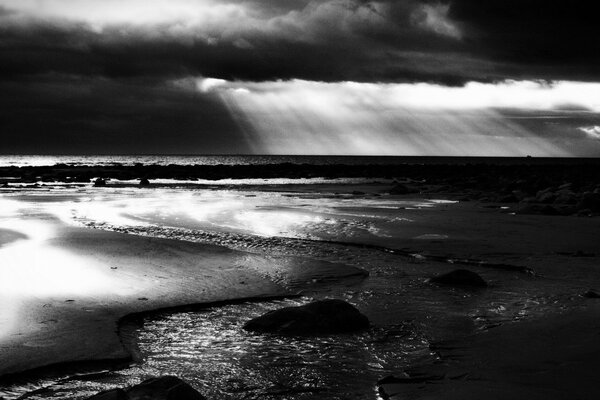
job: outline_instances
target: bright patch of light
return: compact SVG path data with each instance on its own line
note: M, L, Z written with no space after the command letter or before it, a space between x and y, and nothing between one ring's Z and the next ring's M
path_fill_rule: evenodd
M9 217L14 215L18 213L18 211L22 208L22 204L20 202L12 200L4 199L0 198L0 218L5 217Z
M578 129L585 133L588 137L594 139L599 139L600 141L600 126L590 126L586 127L581 127Z
M2 0L0 4L10 9L17 10L22 13L40 18L54 18L85 22L95 26L123 24L132 25L173 23L178 21L183 24L198 23L204 21L208 22L211 17L217 17L230 12L234 12L240 8L231 4L220 4L216 1L210 0L110 0Z
M221 86L227 85L227 81L222 79L209 78L205 78L203 79L199 79L197 82L197 89L204 93L210 92L216 89ZM233 89L236 90L241 90L239 89Z
M323 218L319 216L314 216L305 214L298 212L289 212L281 211L260 212L262 211L244 211L239 213L235 216L235 220L240 223L242 228L260 236L270 237L275 236L287 236L293 233L297 229L306 229L309 224L318 224L323 222Z
M458 39L462 38L462 33L456 25L449 20L448 15L450 6L447 4L424 4L413 16L413 20L415 20L416 24L424 29L432 31L438 34L452 37Z

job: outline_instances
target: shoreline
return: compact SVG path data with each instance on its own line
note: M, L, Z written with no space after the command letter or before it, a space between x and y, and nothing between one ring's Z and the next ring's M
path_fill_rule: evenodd
M315 241L317 243L364 248L366 252L375 250L419 261L439 264L439 271L462 265L483 269L487 267L497 271L490 275L507 273L516 279L548 278L552 280L560 276L560 263L567 263L582 267L582 271L591 270L597 257L591 233L597 225L597 218L551 217L536 215L509 215L498 208L490 208L483 202L462 202L458 204L441 207L438 212L427 213L420 210L403 210L409 216L418 215L422 217L417 226L407 226L396 238L394 247L359 242ZM105 357L96 357L102 366L127 366L135 358L132 351L123 345L123 337L116 333L124 323L155 314L192 309L202 309L252 301L260 302L277 298L299 297L255 269L242 267L254 263L277 262L275 258L267 261L259 253L245 252L216 245L150 236L140 236L97 229L67 227L47 216L42 216L43 224L52 226L56 234L43 240L44 244L54 248L64 248L74 255L94 260L92 264L110 274L125 273L125 280L146 275L136 285L151 281L161 282L169 269L180 267L172 265L173 260L187 259L180 274L173 276L181 284L194 268L193 254L200 255L212 254L212 260L230 259L225 264L235 268L224 275L213 265L211 274L237 286L241 297L210 301L188 301L196 295L182 295L175 305L164 305L167 299L157 300L161 293L148 294L152 285L145 288L145 293L133 292L120 299L119 317L111 316L115 326L114 333L128 354L109 360ZM0 384L53 370L58 366L67 369L88 366L92 372L98 364L86 357L75 361L54 363L0 376ZM5 243L2 250L31 239L26 235L0 231L0 237ZM90 306L76 297L74 303L64 303L65 299L75 298L71 295L52 299L53 306L67 312L70 305L77 304L79 309ZM414 239L427 231L448 234L448 239ZM333 193L342 191L350 193L362 187L341 185L327 189ZM383 186L377 185L352 195L358 198L370 196ZM497 332L503 332L514 329L523 323L530 324L526 318ZM259 296L241 296L241 294L264 287ZM398 198L424 197L422 194L395 195ZM561 239L560 235L568 227L571 231L569 237ZM79 310L76 318L85 318L89 313ZM245 272L244 285L237 274L241 271ZM44 342L41 347L33 347L34 351L45 352ZM309 193L316 188L307 186L301 193ZM572 296L581 295L586 288L581 286L581 292L573 291ZM162 287L167 294L176 286ZM286 292L273 295L272 290L282 290ZM211 294L224 297L218 289ZM202 261L203 266L210 264L209 258ZM112 265L119 267L116 271L111 269ZM211 295L202 295L204 300ZM91 302L104 303L96 299ZM490 226L496 227L492 233Z
M268 295L209 302L184 304L135 312L120 317L116 322L116 330L124 349L128 352L127 356L119 358L97 359L87 359L52 363L20 371L3 373L0 377L0 385L11 385L19 382L65 375L69 373L80 375L121 369L139 361L136 351L131 343L126 344L122 332L128 324L137 325L142 319L166 313L176 313L190 311L197 311L223 306L300 298L301 294L290 293L281 295Z

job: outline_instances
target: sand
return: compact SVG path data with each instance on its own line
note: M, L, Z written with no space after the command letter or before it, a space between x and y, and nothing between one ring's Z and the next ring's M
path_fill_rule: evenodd
M555 315L502 326L461 340L440 344L438 350L442 358L440 364L427 366L408 371L412 377L430 377L423 383L413 384L401 383L381 385L392 399L463 399L591 399L598 399L598 361L600 357L600 302L592 303L588 310Z
M11 276L9 271L3 270L2 284L5 291L2 295L3 334L0 340L0 374L13 373L60 362L128 358L129 354L123 346L117 333L117 321L128 314L168 307L197 303L209 303L236 299L290 295L285 289L251 269L244 266L248 257L258 257L220 247L172 240L147 238L111 232L63 226L58 221L46 220L40 224L53 232L31 250L39 253L27 276ZM10 279L16 284L29 285L24 294L17 291L7 295L6 290L11 284ZM45 266L54 269L45 282L36 277ZM84 268L86 277L72 276L73 268ZM263 259L265 266L273 262ZM63 261L62 270L57 264ZM30 239L20 239L26 243Z

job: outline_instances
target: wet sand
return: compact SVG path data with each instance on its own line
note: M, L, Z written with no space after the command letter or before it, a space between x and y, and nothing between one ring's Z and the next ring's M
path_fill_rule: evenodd
M45 228L51 227L52 233L30 251L38 251L37 265L31 265L25 276L13 276L3 257L2 287L3 334L0 340L0 374L13 373L54 363L64 362L129 358L129 354L123 347L117 334L117 321L128 314L156 309L196 303L209 303L239 299L290 295L285 289L245 266L248 257L258 257L220 247L172 240L149 238L111 232L61 226L59 221L43 221ZM57 267L56 262L71 263L62 271L53 271L51 281L40 282L36 276L42 268ZM5 294L9 286L18 284L29 285L28 293L22 295L17 288L12 294ZM52 260L43 257L54 253L57 249L66 254L64 258ZM85 268L81 276L71 274L72 268ZM263 264L273 263L263 258ZM69 285L60 286L61 281ZM31 239L20 239L25 242Z
M439 363L409 370L410 376L422 380L418 383L392 383L381 385L390 399L447 399L451 400L488 399L596 399L598 387L598 360L600 356L600 303L590 305L588 310L546 316L495 328L461 340L440 343L437 349L442 358Z

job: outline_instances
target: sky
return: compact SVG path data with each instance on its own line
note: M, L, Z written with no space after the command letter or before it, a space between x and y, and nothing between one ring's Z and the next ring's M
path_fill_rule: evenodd
M0 154L275 154L445 155L452 156L600 156L600 44L596 16L588 2L533 0L317 0L0 0Z

